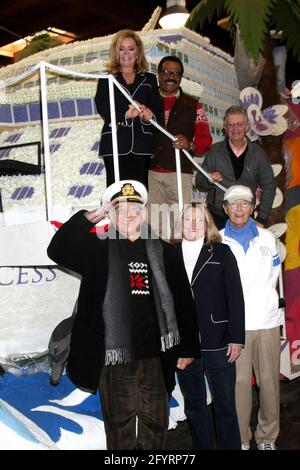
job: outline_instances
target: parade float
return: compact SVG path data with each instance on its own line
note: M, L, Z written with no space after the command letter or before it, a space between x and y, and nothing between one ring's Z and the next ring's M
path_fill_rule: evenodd
M73 212L81 208L97 207L105 186L105 172L103 161L97 156L102 122L96 110L94 100L97 78L104 69L112 36L65 45L41 52L0 70L0 167L1 217L0 240L1 246L0 259L1 317L0 358L10 358L16 354L40 353L46 350L50 334L59 321L71 314L76 298L79 282L55 267L46 254L46 248L56 226L68 219ZM232 58L222 51L210 45L209 40L183 27L179 30L154 30L141 33L149 70L156 73L158 63L163 56L169 54L178 56L184 62L185 76L182 81L182 89L204 103L214 141L222 138L222 122L225 109L238 101L239 93L237 86ZM42 113L43 99L46 104L46 112ZM88 74L88 78L81 77L75 74Z
M60 322L71 315L76 301L80 279L57 266L47 257L46 248L56 229L75 212L82 208L90 209L98 206L105 187L105 171L103 162L98 156L99 142L102 122L96 110L94 101L97 79L104 71L112 36L107 36L61 46L35 54L19 62L0 69L0 253L0 362L5 371L0 390L0 430L1 448L105 448L103 425L98 403L99 398L77 390L64 375L58 387L50 387L48 371L35 374L38 358L47 356L50 334ZM166 55L175 55L182 60L185 70L182 87L185 92L201 100L204 105L214 142L223 139L223 114L228 107L239 102L239 91L232 57L211 45L209 40L185 28L173 30L141 31L149 71L155 73L160 59ZM184 417L182 399L177 386L170 405L170 427ZM26 367L29 374L24 376L22 364L34 363ZM92 433L99 438L90 439Z

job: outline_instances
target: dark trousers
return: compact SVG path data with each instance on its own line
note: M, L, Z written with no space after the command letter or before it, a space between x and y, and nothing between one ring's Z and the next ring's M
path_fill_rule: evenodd
M127 450L131 449L156 450L164 448L168 429L168 396L163 377L159 358L136 360L127 364L104 366L102 372L99 385L107 444L107 450Z
M207 374L212 395L216 425L217 439L217 448L222 449L241 449L241 442L235 404L235 381L236 377L235 368L235 364L227 363L226 350L203 352L201 359L194 360L192 364L185 370L178 373L178 378L182 393L184 398L185 410L192 437L192 441L193 449L212 449L212 425L208 410L204 372Z
M148 190L148 175L150 160L150 156L141 156L131 154L119 156L119 166L120 180L124 180L128 179L140 181ZM113 156L103 157L106 171L106 181L107 187L115 182L113 160Z

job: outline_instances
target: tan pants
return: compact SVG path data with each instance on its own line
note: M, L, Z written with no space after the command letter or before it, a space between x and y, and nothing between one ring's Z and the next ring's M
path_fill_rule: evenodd
M236 362L236 405L242 443L250 443L252 436L250 425L252 406L252 374L254 370L259 391L259 403L258 422L255 433L255 440L257 443L264 442L275 442L279 432L279 417L280 401L279 384L280 362L280 327L270 329L253 331L246 331L246 343L241 355Z
M164 240L170 240L176 223L179 217L177 185L177 181L176 172L165 173L161 173L153 171L149 171L148 178L148 185L149 189L148 194L148 212L150 224L156 233ZM187 204L190 203L192 195L192 174L182 173L182 182L183 204Z

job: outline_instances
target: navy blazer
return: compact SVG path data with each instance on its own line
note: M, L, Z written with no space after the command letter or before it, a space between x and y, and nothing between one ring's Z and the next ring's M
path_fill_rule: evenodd
M203 245L195 266L192 277L191 286L193 291L196 308L199 327L201 346L201 350L218 350L226 348L231 343L244 345L245 341L245 319L244 300L240 276L236 260L230 249L227 245L220 243L212 243Z
M80 274L82 278L78 300L77 313L73 324L69 356L67 366L67 372L73 382L81 388L93 391L97 390L104 361L105 352L104 343L105 327L102 312L102 306L105 295L108 275L108 240L99 239L96 233L89 233L94 225L84 216L84 211L80 211L70 218L54 235L48 248L48 256L59 264ZM173 246L165 242L157 240L163 246L163 256L166 278L173 296L177 322L181 340L180 344L161 353L160 357L163 374L167 390L170 394L175 385L175 374L177 357L197 357L200 350L196 314L191 290L179 251ZM118 243L118 240L110 240L109 242Z
M117 87L114 87L117 130L118 150L118 155L127 155L132 153L137 155L154 156L154 143L153 134L155 130L153 125L143 121L138 117L131 119L125 119L125 114L129 107L130 103ZM132 99L146 106L153 112L155 117L158 118L162 111L162 106L161 99L158 88L156 75L146 72L136 74L135 79L133 84L129 85L125 82L121 73L117 73L115 76L128 94L131 95ZM101 135L99 151L99 155L103 157L112 155L112 136L109 97L108 79L99 79L95 98L97 109L104 122Z

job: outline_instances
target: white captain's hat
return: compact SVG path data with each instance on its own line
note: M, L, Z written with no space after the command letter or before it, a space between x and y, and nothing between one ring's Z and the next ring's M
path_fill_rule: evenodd
M102 198L102 205L108 204L114 201L116 204L122 202L134 202L146 205L148 197L146 188L141 182L134 180L121 180L110 185L104 192Z

